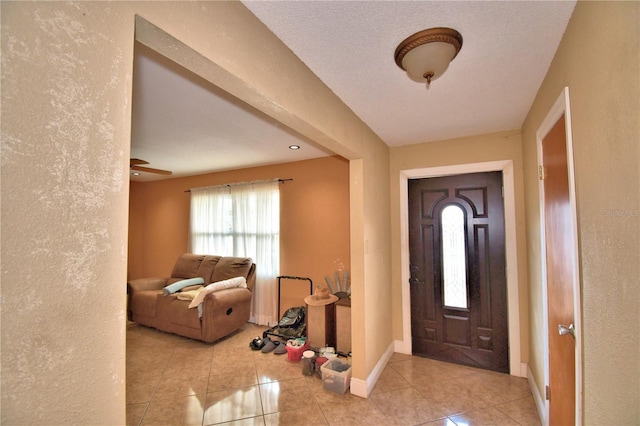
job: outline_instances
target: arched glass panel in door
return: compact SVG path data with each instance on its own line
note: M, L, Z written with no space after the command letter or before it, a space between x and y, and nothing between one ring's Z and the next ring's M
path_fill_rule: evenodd
M447 307L468 309L467 284L467 265L464 210L456 205L449 205L443 209L441 213L442 241L442 268L444 305Z

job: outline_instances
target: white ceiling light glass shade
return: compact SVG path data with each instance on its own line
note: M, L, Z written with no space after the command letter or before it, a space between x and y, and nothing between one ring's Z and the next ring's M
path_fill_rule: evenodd
M463 39L458 31L448 28L431 28L414 34L404 40L397 48L395 52L395 61L398 66L407 72L408 77L417 82L426 83L428 88L430 82L441 76L446 70L452 60L456 57L462 46Z

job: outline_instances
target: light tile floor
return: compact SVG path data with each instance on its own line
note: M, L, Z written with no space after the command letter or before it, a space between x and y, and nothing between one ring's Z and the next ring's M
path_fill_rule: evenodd
M302 376L301 363L288 361L287 356L250 350L249 342L266 328L248 324L236 333L212 345L161 332L131 323L127 329L127 425L211 425L216 424L239 425L421 425L445 426L480 425L540 425L538 414L526 379L400 354L394 354L369 397L365 399L347 393L340 395L324 389L320 378Z

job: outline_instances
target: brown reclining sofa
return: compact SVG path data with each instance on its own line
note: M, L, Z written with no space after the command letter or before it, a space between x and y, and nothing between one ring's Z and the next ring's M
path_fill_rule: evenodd
M180 256L175 264L170 278L145 278L128 281L128 314L131 321L160 330L207 342L213 342L237 330L249 321L252 294L255 284L255 265L250 258L230 257L191 254L187 253ZM162 290L167 286L187 279L191 279L201 277L204 285L237 277L245 277L247 288L228 288L207 294L202 303L201 308L188 308L191 301L178 299L179 292L167 294ZM199 317L199 309L203 315Z

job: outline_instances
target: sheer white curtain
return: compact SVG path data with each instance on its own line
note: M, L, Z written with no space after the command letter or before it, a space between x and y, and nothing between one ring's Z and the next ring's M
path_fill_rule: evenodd
M279 274L279 181L247 183L229 187L216 187L191 190L191 252L198 253L250 257L256 264L256 285L254 290L252 311L250 321L263 325L273 325L278 319L276 309L276 281Z
M191 190L190 231L190 244L192 253L205 254L212 254L224 256L233 256L232 219L230 215L231 205L231 197L227 186L220 187L196 188Z
M273 325L277 320L276 306L277 290L276 280L279 273L279 205L279 182L270 182L254 183L231 188L232 203L234 208L234 246L241 252L248 253L244 256L252 257L256 263L256 286L251 317L250 321L263 325Z

